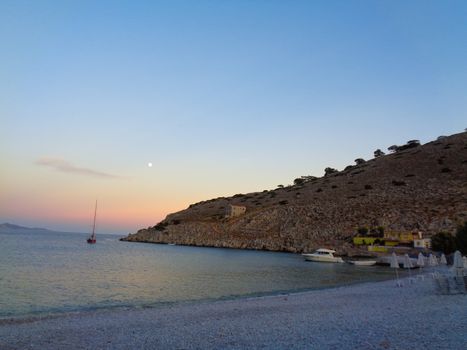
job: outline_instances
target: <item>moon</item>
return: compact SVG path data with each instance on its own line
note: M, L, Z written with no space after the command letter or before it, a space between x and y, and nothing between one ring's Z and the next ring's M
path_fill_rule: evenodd
M153 164L150 162L148 162L147 166L150 167L152 167Z

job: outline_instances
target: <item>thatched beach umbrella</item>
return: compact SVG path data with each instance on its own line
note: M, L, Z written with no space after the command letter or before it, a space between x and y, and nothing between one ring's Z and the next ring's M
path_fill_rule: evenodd
M421 268L425 266L425 259L424 255L420 252L418 256L417 262L417 266L419 266Z
M430 253L428 260L428 266L429 266L433 267L438 265L438 262L436 258L433 254ZM436 276L437 272L432 272L432 277L435 278L436 278Z
M399 280L398 273L398 269L400 268L399 264L398 259L395 253L393 252L391 256L390 263L390 267L395 269L397 284L398 287L402 286Z
M411 260L408 254L407 253L404 255L404 259L403 264L404 269L408 269L409 273L410 282L412 282L413 281L411 277L411 270L413 267L412 261Z
M446 257L444 253L443 252L440 258L440 264L443 265L447 265L447 262Z
M455 275L458 277L463 277L464 267L464 265L461 253L457 250L454 254L454 262L453 266L455 271Z
M420 273L422 273L422 269L424 265L425 267L425 259L424 255L420 252L418 256L417 262L416 265L419 266L420 270ZM419 274L418 277L422 279L422 280L424 279L423 275Z

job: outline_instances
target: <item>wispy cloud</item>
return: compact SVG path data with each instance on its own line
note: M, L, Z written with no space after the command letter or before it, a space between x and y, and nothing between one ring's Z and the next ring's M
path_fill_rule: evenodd
M123 178L122 176L106 173L99 171L87 168L81 167L76 166L65 160L60 158L42 157L36 161L36 164L43 166L47 166L59 171L68 173L72 173L82 175L94 177L112 179Z

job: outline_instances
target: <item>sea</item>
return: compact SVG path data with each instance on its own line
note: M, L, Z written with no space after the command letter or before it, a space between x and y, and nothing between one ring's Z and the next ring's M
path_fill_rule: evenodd
M300 254L275 252L169 245L121 242L118 235L98 235L96 244L86 244L87 234L13 229L0 232L0 319L53 315L58 313L81 312L102 309L156 307L167 304L268 295L335 287L350 284L394 278L394 272L385 266L359 267L353 265L306 262Z

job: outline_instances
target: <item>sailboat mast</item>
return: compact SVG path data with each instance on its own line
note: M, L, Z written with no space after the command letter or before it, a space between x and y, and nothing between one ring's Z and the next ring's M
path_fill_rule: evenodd
M95 227L96 221L97 205L97 201L96 199L95 208L94 218L93 227L92 236L94 239L95 235Z

